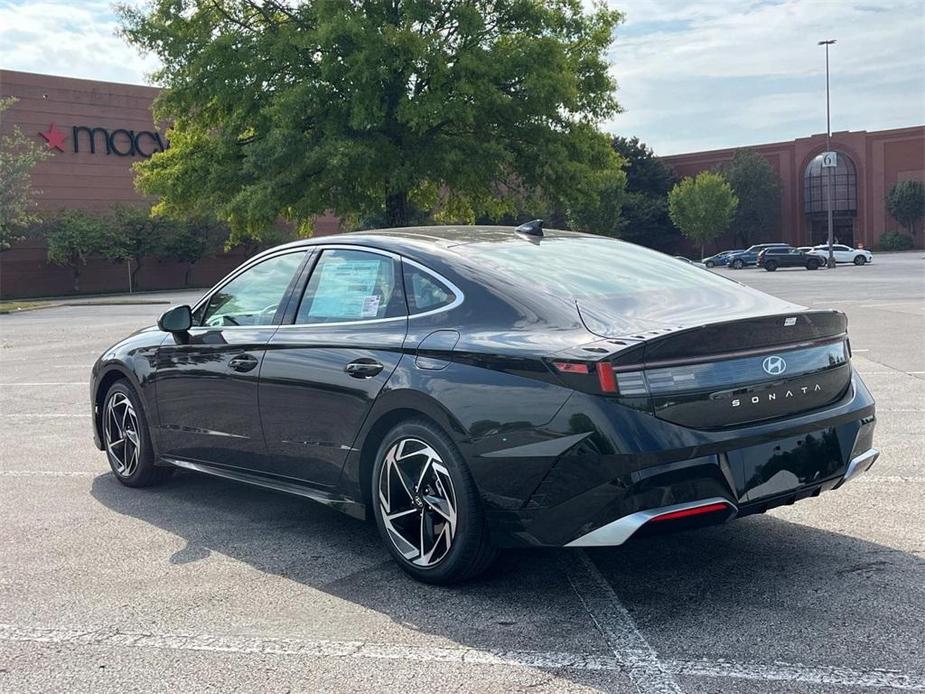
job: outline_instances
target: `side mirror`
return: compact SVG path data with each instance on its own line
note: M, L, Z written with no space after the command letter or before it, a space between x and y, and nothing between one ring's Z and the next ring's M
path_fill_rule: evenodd
M157 326L161 331L173 333L182 333L188 331L192 326L192 314L190 306L186 305L181 305L169 309L161 315L157 322Z

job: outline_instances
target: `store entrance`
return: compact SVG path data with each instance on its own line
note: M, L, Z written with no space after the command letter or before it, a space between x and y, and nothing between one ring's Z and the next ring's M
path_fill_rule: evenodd
M854 247L854 218L834 217L833 222L834 242L852 247ZM815 245L826 244L828 239L828 228L827 217L811 219L811 245Z

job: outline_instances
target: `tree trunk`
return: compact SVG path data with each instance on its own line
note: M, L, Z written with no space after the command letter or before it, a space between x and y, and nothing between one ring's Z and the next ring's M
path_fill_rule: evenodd
M80 289L80 282L79 284L80 276L80 269L79 265L73 265L72 268L73 282L73 286L75 293L79 293Z
M705 257L705 243L703 242L701 243L700 252L700 258L701 260Z
M133 292L139 289L137 278L138 273L141 268L141 262L136 259L134 268L131 272L131 291Z
M194 263L188 261L184 278L184 286L187 287L190 285L192 271Z
M407 226L408 222L408 208L407 191L400 191L387 194L386 199L386 219L389 227L398 227Z

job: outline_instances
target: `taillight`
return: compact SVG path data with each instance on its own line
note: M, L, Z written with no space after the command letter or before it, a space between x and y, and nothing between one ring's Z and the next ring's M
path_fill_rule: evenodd
M617 393L618 389L616 376L612 365L608 362L598 362L596 365L596 370L601 391L605 393Z
M553 361L553 365L559 373L582 374L588 374L590 371L589 365L581 362L575 362Z
M565 382L586 392L596 392L614 395L646 395L647 391L642 371L624 372L617 373L610 361L592 362L555 360L550 362L555 371L562 376Z

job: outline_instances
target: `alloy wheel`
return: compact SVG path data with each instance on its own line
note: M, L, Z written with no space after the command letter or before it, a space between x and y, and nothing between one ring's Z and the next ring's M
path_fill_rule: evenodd
M116 473L123 477L130 477L138 467L140 452L140 441L138 431L138 419L132 403L124 393L114 392L109 399L104 410L104 421L105 443L107 451L114 465Z
M457 504L455 492L449 472L438 453L428 444L420 439L404 438L394 443L387 451L380 472L378 486L381 517L393 546L408 562L423 567L434 566L444 559L452 547L457 527Z

